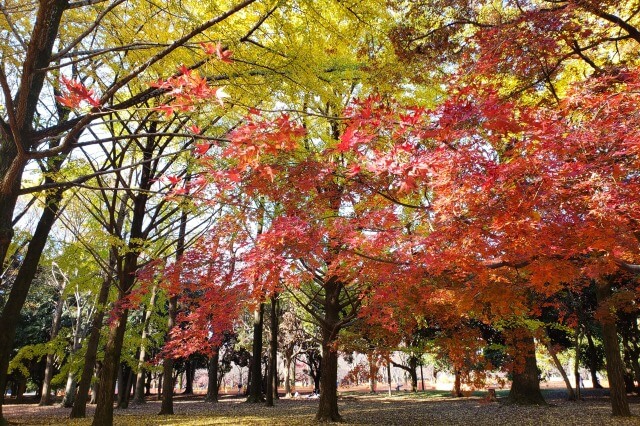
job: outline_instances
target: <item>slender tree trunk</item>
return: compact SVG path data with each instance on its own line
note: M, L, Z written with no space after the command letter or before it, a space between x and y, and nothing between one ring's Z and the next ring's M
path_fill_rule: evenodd
M269 367L267 376L266 397L266 406L274 406L274 398L277 394L277 362L278 340L278 327L277 306L278 294L274 293L271 298L270 323L271 333L270 346Z
M151 291L151 295L148 308L147 309L143 321L144 325L142 330L140 350L138 361L138 370L136 380L135 392L133 402L135 404L141 404L145 403L145 386L144 386L146 375L146 371L144 367L144 364L146 360L146 354L147 338L149 331L149 327L150 319L154 309L157 292L157 288L155 285Z
M576 396L571 384L570 380L565 370L559 360L557 354L550 341L547 344L547 349L553 361L556 368L560 373L565 383L567 390L567 396L568 400L576 400Z
M124 309L117 313L109 328L109 333L99 379L100 384L97 394L97 405L95 414L93 419L92 426L112 426L113 422L113 409L114 395L117 373L120 363L120 356L123 344L127 321L128 313L128 309ZM120 300L125 295L121 295Z
M159 373L158 376L157 395L157 400L162 400L163 380L164 375L163 373Z
M170 415L174 414L173 405L173 390L174 386L173 377L173 360L170 356L166 356L163 360L163 371L162 375L164 379L162 390L162 399L160 415ZM179 235L176 244L176 262L179 262L184 252L185 246L186 228L188 215L187 210L183 210L180 217ZM168 315L168 325L167 334L171 331L175 324L177 312L178 295L173 295L169 298ZM186 181L190 180L188 175Z
M47 353L45 371L41 394L40 406L50 405L52 401L50 389L51 380L53 376L54 366L54 353ZM58 335L64 302L63 295L66 281L62 279L62 283L59 287L59 297L57 301L53 318L50 336L50 341L54 340Z
M539 371L537 365L535 354L535 342L533 336L529 330L523 327L521 327L513 331L517 334L514 340L515 353L522 356L523 360L516 360L516 364L513 369L513 378L512 385L507 400L510 403L522 405L547 405L543 397L540 390Z
M392 385L391 368L391 364L390 360L387 360L387 372L388 390L388 394L390 398L392 395Z
M205 399L206 402L218 402L219 396L218 368L219 358L219 348L216 348L213 356L209 359L208 372L208 384L207 393Z
M97 302L97 307L93 316L91 326L91 331L87 343L83 368L81 374L76 396L74 399L73 407L70 414L70 418L82 418L86 417L86 405L89 391L94 373L94 369L96 362L100 337L104 315L105 306L108 301L109 291L112 281L112 273L106 272L102 282ZM114 267L115 259L110 259L110 265Z
M262 394L262 374L261 369L262 347L263 320L264 314L264 304L262 302L254 313L253 336L253 340L252 355L250 367L251 369L250 373L249 394L246 402L254 403L263 401Z
M603 342L605 353L607 374L608 374L612 412L613 416L622 416L626 417L631 415L627 397L623 374L623 366L620 351L615 316L611 311L609 306L611 293L611 288L608 282L600 281L596 283L596 296L599 307L605 307L601 311L607 314L600 319L602 330Z
M65 387L65 393L61 405L62 407L69 408L73 406L74 399L76 392L76 380L74 375L72 371L70 371L67 376L67 379Z
M589 368L591 376L592 382L592 387L595 389L600 389L603 387L599 382L597 375L597 357L596 348L591 334L589 330L589 327L585 325L585 334L587 338L588 347L589 353Z
M35 231L29 245L24 259L12 284L10 293L0 316L0 357L0 424L4 422L2 411L7 380L7 373L17 327L20 317L20 312L24 304L37 268L40 258L45 246L49 233L58 213L62 196L62 191L51 193L46 199L46 207L42 213ZM9 217L7 228L11 228L11 217ZM5 224L0 223L0 228L5 228ZM0 259L5 257L2 252ZM0 195L0 204L3 199ZM4 209L3 205L0 210Z
M95 368L95 379L96 377L95 383L93 383L91 388L92 390L91 395L90 404L95 405L97 401L97 397L99 390L100 385L99 380L99 378L101 374L102 366L102 362L97 360ZM87 411L84 408L83 411Z
M292 369L294 362L293 356L287 356L285 353L284 362L285 371L284 384L284 390L286 398L292 396L292 377L295 377L295 373L292 374Z
M193 383L195 372L195 363L190 359L186 360L185 377L185 390L182 394L189 395L193 395Z
M124 390L122 396L121 402L118 404L118 408L123 409L128 409L132 388L135 382L134 378L135 376L131 367L127 366L125 370L124 378L125 380Z
M161 409L159 413L161 415L174 415L173 404L174 381L172 380L173 376L173 368L174 360L168 356L163 359L163 371L162 376L163 380L162 387L162 398ZM178 296L173 296L169 298L168 321L168 332L174 327L177 311L177 304Z

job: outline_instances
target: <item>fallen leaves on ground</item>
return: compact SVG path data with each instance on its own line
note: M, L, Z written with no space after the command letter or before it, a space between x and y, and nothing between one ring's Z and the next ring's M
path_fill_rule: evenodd
M389 397L385 394L371 395L351 395L340 397L339 406L345 425L496 425L614 425L619 426L640 425L640 409L638 398L632 398L631 407L634 418L612 418L608 398L601 396L592 396L581 402L569 402L562 399L561 394L553 394L547 398L550 406L520 406L508 405L498 402L486 402L482 397L456 398L426 392L417 394L401 393ZM245 403L243 399L225 397L218 403L204 403L201 397L187 397L177 396L174 405L175 416L158 416L160 401L150 400L145 404L133 406L125 410L119 409L115 410L114 426L184 425L189 426L224 425L284 425L291 426L312 424L318 401L304 398L276 400L276 407ZM35 405L6 405L4 409L6 418L14 425L90 425L91 419L68 420L69 410L58 406L42 407ZM93 414L94 406L88 406L88 416Z

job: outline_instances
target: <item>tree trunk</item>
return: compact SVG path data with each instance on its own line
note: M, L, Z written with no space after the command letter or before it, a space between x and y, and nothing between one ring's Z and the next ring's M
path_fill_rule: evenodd
M388 394L391 398L392 394L392 386L391 367L391 363L389 359L387 361L387 372L388 390Z
M193 395L193 384L195 373L195 363L190 359L186 360L185 377L185 390L182 394L189 395Z
M170 356L166 356L163 360L163 371L162 375L163 381L162 388L162 398L161 409L159 413L161 415L174 415L173 406L173 399L174 383L172 379L173 377L173 360ZM177 310L177 296L173 296L169 298L168 321L168 334L173 327L174 327Z
M76 391L76 380L74 375L72 371L70 371L67 377L67 381L65 387L65 393L61 405L63 407L68 408L72 407Z
M592 382L592 387L595 389L601 389L602 387L597 377L597 357L596 348L594 343L590 332L588 326L585 326L585 332L587 339L589 354L589 368L591 376Z
M293 357L285 356L284 361L285 372L284 383L284 387L285 397L292 397L292 378L295 379L295 371L292 375L292 368L295 366ZM294 385L295 387L295 382Z
M20 312L24 304L37 268L40 258L46 244L49 233L58 213L63 192L57 191L46 197L46 207L42 213L35 231L29 245L24 259L12 284L10 292L0 316L0 357L0 406L0 424L3 420L2 409L7 381L7 373L17 327L20 317ZM11 216L7 224L0 223L0 228L11 227ZM1 205L0 210L5 210ZM0 205L2 199L0 195Z
M157 394L157 400L162 400L163 380L164 375L163 373L159 373L158 375Z
M461 387L461 378L460 371L456 369L454 372L454 387L453 392L455 397L462 397L463 395Z
M609 383L612 412L613 416L629 416L631 415L627 398L623 374L623 367L617 334L616 319L609 306L611 293L611 288L608 282L600 281L596 283L596 296L599 308L606 308L599 310L607 313L600 318L606 362L606 366Z
M128 309L124 309L116 314L116 318L110 323L109 333L100 375L100 384L97 396L97 405L92 424L92 426L112 426L113 422L113 405L115 385L117 375L117 371L120 365L120 357L122 349L126 327L128 314ZM121 294L119 300L125 296Z
M316 420L320 422L340 422L342 419L338 411L337 396L337 382L338 354L332 346L334 338L331 332L323 331L322 354L320 384L320 399Z
M263 318L264 316L264 304L262 302L254 313L253 336L252 359L251 357L250 372L249 395L246 401L252 403L262 402L262 374L261 369L262 347Z
M324 323L321 327L322 341L322 349L320 393L320 400L316 420L320 422L338 422L342 420L338 410L337 397L337 383L338 353L332 345L337 337L340 330L340 293L343 287L342 283L335 279L331 278L325 282L324 288L326 293L324 301Z
M99 380L98 380L101 374L102 366L102 362L97 360L95 370L95 379L96 377L95 383L92 384L91 388L92 390L91 395L90 404L95 405L97 401L97 397L99 390L99 384L100 386ZM84 407L83 409L83 413L85 411Z
M51 380L53 376L54 366L54 353L47 353L45 371L41 394L40 406L50 405L52 402L50 391ZM63 294L66 282L63 279L59 289L59 297L56 303L54 315L52 321L52 326L50 336L50 342L57 337L60 326L60 319L61 319L64 302Z
M506 402L521 405L547 405L543 397L540 390L539 371L537 365L535 354L535 342L533 336L529 330L523 327L513 330L516 335L514 342L515 353L523 356L522 360L515 359L516 364L513 369L512 373L513 377L512 385Z
M219 358L219 348L216 348L213 356L209 359L208 372L208 384L207 393L205 399L206 402L218 402L219 396L218 368Z
M377 374L378 368L375 355L370 353L368 356L369 372L369 390L371 394L376 393Z
M145 385L146 371L144 367L144 364L146 360L146 354L147 338L149 331L149 327L150 319L154 309L157 292L157 288L155 285L151 291L151 295L148 307L144 315L140 349L139 348L138 368L136 380L135 392L133 402L135 404L141 404L145 403Z
M565 370L559 360L557 354L550 341L547 344L547 349L553 361L556 368L560 373L565 383L567 390L567 400L576 400L576 396L574 391L571 385L570 380Z
M70 418L82 418L86 417L86 405L89 391L94 373L104 315L104 307L108 301L109 292L112 281L112 274L109 272L105 272L98 297L96 309L91 324L91 331L87 343L83 368L78 386L76 395L70 415ZM110 266L115 267L115 260L112 256L110 259ZM92 401L95 402L95 397Z
M162 376L164 381L162 388L162 399L160 415L171 415L174 413L173 408L173 390L174 386L173 377L173 359L169 356L165 356L163 360L163 371ZM179 262L184 252L185 246L186 228L188 215L187 210L183 210L180 217L179 235L176 244L176 262ZM168 315L168 323L167 336L171 331L175 324L177 312L178 295L173 295L169 298ZM189 182L189 176L187 176L185 181Z
M278 340L278 327L277 306L278 294L274 293L271 298L270 323L271 333L270 346L269 367L267 376L266 397L266 406L274 406L274 399L277 395L278 382L277 381L277 362Z
M417 392L418 388L417 370L418 360L414 355L411 355L410 359L409 360L409 368L410 366L409 372L411 379L411 384L412 392Z

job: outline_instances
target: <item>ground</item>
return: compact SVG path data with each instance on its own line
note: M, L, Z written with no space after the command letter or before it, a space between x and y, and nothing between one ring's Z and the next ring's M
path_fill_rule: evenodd
M588 392L584 402L566 402L562 391L550 389L544 392L550 407L529 407L509 406L499 402L487 402L484 397L487 393L475 393L467 398L452 398L448 392L438 391L429 391L412 394L408 392L394 392L391 398L385 392L374 395L358 392L343 392L339 401L340 411L347 425L564 425L640 425L640 399L636 397L631 398L631 408L634 418L611 418L611 409L605 392ZM116 410L114 425L188 425L192 426L219 425L284 425L291 426L312 424L318 401L307 398L277 400L275 409L259 404L248 404L236 396L228 395L216 404L202 402L202 397L176 397L174 416L157 416L160 406L158 401L152 400L141 406L133 406L126 410ZM90 425L90 419L68 420L69 410L58 406L40 407L34 404L5 405L5 414L11 425ZM506 391L499 391L498 395L502 400ZM89 406L89 414L93 413L93 406Z

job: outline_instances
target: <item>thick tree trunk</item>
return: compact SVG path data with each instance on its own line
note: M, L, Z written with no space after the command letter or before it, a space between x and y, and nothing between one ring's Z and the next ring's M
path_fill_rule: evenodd
M601 311L607 313L600 320L602 329L603 343L605 352L606 366L609 383L612 412L613 416L629 416L631 415L627 398L623 374L623 366L621 357L616 324L616 319L609 307L611 292L611 288L609 283L601 281L596 283L596 297L599 306Z
M126 327L128 314L128 309L124 309L117 313L116 317L111 323L99 380L100 386L97 395L97 405L92 424L92 426L112 426L113 422L113 408L115 385L117 375L117 371L120 365L120 357L122 349ZM125 296L122 294L119 300Z
M340 293L343 287L342 283L335 279L331 278L325 282L324 319L324 323L321 328L322 338L322 349L320 393L320 398L318 410L316 416L316 420L322 422L338 422L342 420L338 410L337 397L337 383L338 353L332 345L337 337L340 330Z
M276 292L271 298L270 323L271 333L270 346L269 367L267 376L266 397L266 406L274 406L274 400L277 396L277 362L278 340L278 328L277 305L278 296Z
M337 396L337 380L338 354L332 346L333 340L333 336L327 337L333 333L323 331L322 355L320 385L320 398L318 410L316 416L316 420L322 422L340 422L342 419L338 411Z
M547 405L543 397L540 390L539 371L537 365L535 354L535 342L533 337L528 329L522 327L515 330L516 336L514 340L515 353L522 356L522 359L517 360L512 372L513 378L512 385L507 400L510 403L522 405Z
M391 364L390 360L387 360L387 371L388 391L388 395L391 396L392 396L392 385L391 368Z
M378 368L375 355L370 353L368 354L369 374L369 389L370 393L376 393L377 374Z
M209 359L208 372L208 384L207 393L205 399L206 402L218 402L219 396L218 368L219 358L219 348L215 348L215 354Z
M252 355L250 367L251 369L250 373L249 395L246 401L252 403L263 402L262 393L262 373L261 369L262 349L263 317L264 319L264 304L262 302L254 313Z
M50 405L52 401L50 389L51 380L53 376L54 368L54 354L52 353L47 354L45 370L41 394L40 406ZM52 326L50 336L50 342L57 337L60 326L60 319L61 319L64 302L63 294L66 282L64 279L59 287L59 297L57 301L52 322Z
M454 373L454 387L453 392L455 397L463 397L463 395L461 385L461 376L459 370L456 369Z
M409 368L410 366L409 373L411 378L411 382L412 392L417 392L418 388L417 370L418 362L418 358L413 355L412 355L409 360Z

